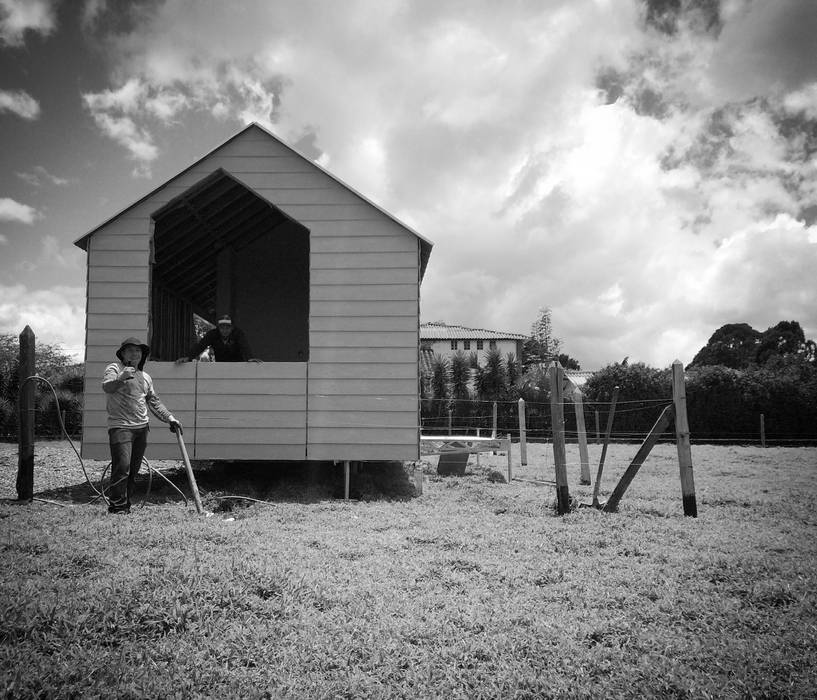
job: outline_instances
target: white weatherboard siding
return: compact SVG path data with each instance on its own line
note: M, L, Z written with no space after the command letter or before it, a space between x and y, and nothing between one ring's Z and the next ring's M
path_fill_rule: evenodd
M409 460L419 458L419 374L418 361L419 304L418 237L261 129L251 127L94 232L88 240L88 300L83 457L109 459L101 374L123 338L133 335L147 340L149 297L149 249L152 213L220 167L310 231L310 355L308 363L249 363L181 365L148 362L147 368L163 401L185 425L185 440L192 458L209 459ZM147 458L178 458L177 442L164 425L154 421Z

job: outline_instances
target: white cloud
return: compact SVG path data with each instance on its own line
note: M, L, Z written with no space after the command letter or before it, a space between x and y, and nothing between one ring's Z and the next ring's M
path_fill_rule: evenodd
M4 112L10 112L16 114L22 118L30 120L37 119L40 114L40 105L33 97L24 91L20 90L16 91L0 90L0 115Z
M817 72L811 4L788 0L772 3L724 3L721 37L684 23L673 37L641 30L639 2L552 1L536 4L474 2L465 13L459 3L350 2L322 4L244 1L241 13L224 3L195 14L183 0L166 0L144 24L118 42L116 89L85 97L100 127L128 148L136 162L148 164L157 156L153 135L163 122L182 121L195 109L238 124L255 119L293 142L310 132L323 165L436 243L422 290L424 318L525 333L541 305L552 307L555 333L585 366L594 367L625 357L665 366L677 357L687 363L718 326L743 320L764 328L785 317L799 320L809 336L817 335L817 309L798 301L809 287L804 270L817 268L813 230L792 225L800 211L817 202L814 171L803 136L783 133L778 110L811 116ZM596 81L602 68L614 70L624 86L618 99L608 99ZM792 293L774 293L771 281L776 278Z
M8 239L5 235L1 234L0 235L0 245L4 245L8 243Z
M69 184L71 180L51 174L44 166L36 165L28 172L16 172L17 177L35 187L39 187L47 183L57 186L64 186Z
M56 3L51 0L0 0L0 42L13 46L17 46L23 43L25 32L30 31L36 32L46 36L56 28Z
M28 205L22 204L10 198L0 198L0 221L15 222L30 225L42 218L42 214L32 207Z
M79 362L84 356L85 314L85 287L59 285L47 290L35 290L23 285L0 285L0 332L19 335L27 324L34 331L36 342L51 343L58 343Z

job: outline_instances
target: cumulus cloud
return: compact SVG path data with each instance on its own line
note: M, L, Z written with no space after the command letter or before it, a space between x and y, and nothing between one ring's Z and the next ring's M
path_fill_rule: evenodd
M71 180L51 174L44 166L37 165L27 172L16 172L17 177L35 187L40 187L45 184L51 184L57 186L64 186L69 184Z
M671 15L648 11L676 4L553 0L537 4L473 2L466 13L459 3L274 3L247 0L240 13L222 3L194 13L186 0L167 0L111 45L118 51L112 89L85 97L98 125L145 165L157 158L153 131L196 110L239 123L256 119L290 141L304 140L320 163L436 243L423 287L423 317L525 333L542 305L553 309L554 332L565 340L565 350L591 368L626 356L664 366L677 357L688 362L717 326L742 320L764 328L785 317L800 321L808 336L817 336L817 309L798 301L812 285L808 271L817 267L813 230L799 216L817 205L815 169L817 54L812 50L816 4L789 0L774 2L680 3ZM797 292L775 294L771 281L776 277Z
M10 112L16 114L22 118L30 120L37 119L40 114L40 105L32 96L22 90L16 91L0 90L0 115L4 112Z
M52 0L0 0L0 43L12 46L22 45L26 31L32 31L47 36L56 28L56 3Z
M37 341L47 343L58 343L79 362L84 356L85 310L85 288L77 286L56 286L47 290L34 290L22 285L0 285L0 332L18 335L28 324L34 332Z
M30 225L42 218L42 214L37 210L31 206L20 203L13 199L9 198L0 198L0 221L13 222Z

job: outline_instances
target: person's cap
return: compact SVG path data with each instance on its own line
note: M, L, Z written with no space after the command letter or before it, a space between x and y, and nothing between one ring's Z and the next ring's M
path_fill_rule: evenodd
M123 355L123 351L126 346L132 345L140 348L142 352L142 357L138 368L141 369L144 365L150 350L149 346L136 337L129 337L122 341L119 348L116 352L116 357L122 362L124 362Z
M224 315L218 319L218 325L232 325L232 321L230 316L228 315Z

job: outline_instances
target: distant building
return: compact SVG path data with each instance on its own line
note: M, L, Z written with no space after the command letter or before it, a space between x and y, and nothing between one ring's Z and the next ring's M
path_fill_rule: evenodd
M442 322L432 322L420 324L420 337L422 356L429 359L436 354L449 359L459 351L468 356L474 352L480 365L484 365L486 352L496 349L504 359L510 353L520 360L523 344L528 337L523 334L498 331L447 324Z

